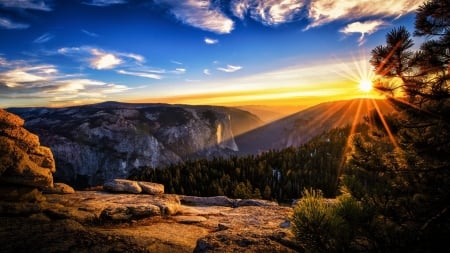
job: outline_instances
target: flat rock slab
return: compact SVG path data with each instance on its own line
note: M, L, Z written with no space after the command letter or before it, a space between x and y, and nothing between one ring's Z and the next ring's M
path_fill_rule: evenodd
M178 196L166 194L162 195L130 194L119 194L96 191L77 191L76 193L63 195L47 194L45 196L48 202L44 208L45 211L50 213L51 215L74 219L82 223L88 222L94 220L129 220L162 215L172 215L177 213L181 206Z

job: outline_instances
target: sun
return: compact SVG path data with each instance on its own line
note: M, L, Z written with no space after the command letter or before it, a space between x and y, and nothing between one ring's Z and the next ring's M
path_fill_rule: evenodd
M359 86L358 86L361 91L366 93L370 92L373 88L373 84L371 80L367 79L363 78L365 79L363 79L359 82Z

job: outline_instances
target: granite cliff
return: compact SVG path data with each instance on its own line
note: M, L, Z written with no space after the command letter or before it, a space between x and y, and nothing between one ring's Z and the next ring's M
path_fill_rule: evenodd
M4 186L7 184L43 188L53 188L53 178L52 174L56 171L55 162L51 151L48 147L40 146L39 137L23 128L24 120L15 115L0 109L0 183Z
M111 102L107 102L98 104L63 108L11 108L7 110L14 113L25 119L25 128L37 134L43 144L51 148L59 168L54 175L55 179L68 183L78 188L100 185L113 178L125 178L132 169L143 166L158 167L188 159L193 159L201 157L226 156L233 154L239 150L234 139L235 136L259 126L263 123L255 116L247 112L236 109L223 107L156 104L130 104Z

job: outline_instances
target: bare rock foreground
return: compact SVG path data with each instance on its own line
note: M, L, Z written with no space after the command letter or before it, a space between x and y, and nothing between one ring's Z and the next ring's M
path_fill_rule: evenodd
M293 208L266 203L252 206L244 205L235 207L215 205L192 205L192 197L188 206L179 201L187 196L164 194L158 195L109 193L100 191L78 191L72 194L42 194L42 201L18 204L9 206L0 201L0 243L3 252L228 252L232 251L253 252L302 252L301 248L293 242L288 220ZM204 204L208 198L195 198Z

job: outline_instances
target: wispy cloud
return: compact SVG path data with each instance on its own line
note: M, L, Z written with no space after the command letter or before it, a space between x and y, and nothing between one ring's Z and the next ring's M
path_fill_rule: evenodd
M184 23L203 30L214 32L220 34L225 34L229 33L233 30L234 22L221 11L219 7L213 5L210 0L186 0L182 1L176 0L155 0L155 2L159 4L168 6L171 12L176 18Z
M95 33L88 31L84 29L81 29L81 33L82 32L87 35L91 37L98 37L99 35Z
M52 65L39 65L35 66L24 66L5 71L0 73L0 82L4 83L8 87L12 88L14 87L18 87L22 86L26 84L29 85L33 85L43 81L48 81L52 80L57 72L56 68Z
M398 17L416 10L418 6L424 2L424 0L337 0L333 1L325 0L312 0L309 9L308 16L313 22L305 29L309 29L315 27L341 19L356 19L364 17L386 16L393 17Z
M349 24L345 27L339 31L345 34L356 33L360 33L361 35L358 41L360 45L364 43L364 38L365 34L371 34L376 31L382 26L386 23L382 20L369 20L371 21L361 22L354 22Z
M231 73L239 70L242 69L242 66L227 65L226 68L222 67L217 68L217 70L229 73Z
M152 79L158 79L158 80L163 78L162 76L157 74L145 72L138 72L122 70L118 70L117 73L126 75L130 75L134 76L147 78Z
M203 72L203 74L207 75L211 75L210 70L208 69L204 69Z
M52 8L45 2L47 1L35 0L0 0L0 5L7 8L28 9L32 10L47 11L52 11Z
M177 68L174 70L170 71L170 73L176 74L180 75L178 74L182 74L186 73L187 70L184 68Z
M179 65L183 65L183 63L175 60L171 60L171 64L172 63Z
M35 39L33 42L34 43L40 44L45 43L49 41L54 38L54 35L53 35L49 33L46 33L42 35Z
M5 104L16 104L19 99L27 99L29 104L29 99L41 99L41 102L46 103L49 101L60 101L68 102L94 100L102 99L111 94L124 92L131 89L124 85L104 82L80 77L76 75L66 74L61 74L56 66L49 64L31 64L25 61L11 61L0 57L0 97Z
M144 62L145 58L140 55L132 53L117 52L111 51L107 51L97 48L85 46L83 47L67 47L58 49L57 52L64 55L70 56L82 61L87 61L90 67L96 69L102 70L103 69L112 69L126 63L131 64L130 61L134 62L139 64Z
M125 0L90 0L92 1L88 1L82 2L83 4L95 6L102 7L114 5L119 4L124 4L128 2Z
M240 19L244 19L246 15L249 15L251 18L268 26L277 25L295 20L298 15L305 4L305 0L268 0L264 1L256 0L233 0L231 3L231 9L234 15L240 18Z
M29 28L30 25L29 24L19 23L14 22L6 18L0 17L0 28L7 29L25 29Z
M211 44L209 45L213 44L217 44L219 41L218 39L214 39L206 37L205 36L204 41L206 44Z

